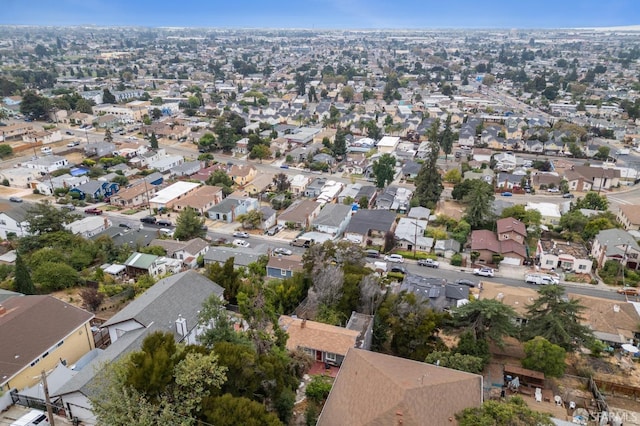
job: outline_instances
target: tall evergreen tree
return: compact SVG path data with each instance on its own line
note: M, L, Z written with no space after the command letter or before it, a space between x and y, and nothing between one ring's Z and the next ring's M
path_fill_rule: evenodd
M332 146L332 152L335 157L341 158L347 153L346 138L346 131L340 128L338 128L336 133L335 140Z
M158 141L156 136L153 132L150 138L150 144L152 149L158 149L159 145L158 146Z
M429 156L421 168L415 180L416 188L414 196L420 206L431 208L435 207L444 188L442 183L442 179L437 166L437 161L439 153L439 145L437 140L431 140L430 145L430 152Z
M27 295L32 295L36 293L35 288L28 269L21 255L17 253L15 265L14 289L18 292Z
M451 114L449 114L445 122L445 127L440 137L440 144L442 149L445 154L445 160L450 153L451 155L453 145L454 137L453 132L451 128Z

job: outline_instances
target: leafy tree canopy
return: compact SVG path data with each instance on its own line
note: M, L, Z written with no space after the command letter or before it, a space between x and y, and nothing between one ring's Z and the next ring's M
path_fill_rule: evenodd
M483 403L481 407L477 408L468 408L456 414L456 418L460 426L528 426L532 425L543 426L553 426L554 424L551 420L550 415L545 413L540 413L529 408L524 400L518 396L514 396L505 402L489 400Z

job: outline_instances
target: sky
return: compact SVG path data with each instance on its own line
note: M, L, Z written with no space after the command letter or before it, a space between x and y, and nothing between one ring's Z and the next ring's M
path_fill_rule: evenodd
M605 27L640 25L640 0L415 0L0 0L0 25L36 25L59 26L79 25L171 27L264 28L363 29L381 29L480 28L523 29Z

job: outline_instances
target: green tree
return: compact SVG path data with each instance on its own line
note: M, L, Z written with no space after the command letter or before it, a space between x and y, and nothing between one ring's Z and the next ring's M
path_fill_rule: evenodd
M268 146L260 144L253 147L250 152L250 158L256 158L260 160L260 163L262 163L262 160L271 156L271 151Z
M394 180L395 170L396 159L390 154L386 153L373 162L372 170L376 180L376 186L379 188L383 188Z
M0 158L4 159L13 155L13 150L11 146L7 144L0 144Z
M203 227L205 220L204 218L199 216L197 211L191 207L187 207L181 211L176 220L176 227L174 231L174 237L179 240L187 241L197 237L203 238L206 234L206 229Z
M500 401L488 400L483 403L481 407L468 408L459 413L455 416L459 426L527 426L531 425L542 426L552 426L554 425L549 414L537 412L528 407L527 403L519 396L515 396L506 401Z
M282 426L282 423L275 414L267 412L263 404L244 397L235 397L230 394L225 394L218 397L213 397L205 399L202 408L203 416L206 422L218 426L235 426L239 424L247 426Z
M358 201L359 208L362 209L368 209L369 207L369 200L367 196L363 195Z
M489 342L485 339L478 340L472 331L465 331L460 334L458 343L453 352L465 355L469 355L481 359L483 363L483 369L490 360L491 356L489 346Z
M573 206L572 206L574 210L581 209L587 209L605 211L608 209L608 199L604 196L600 196L597 192L591 191L582 198L578 198Z
M347 132L340 128L338 128L335 137L334 142L331 148L333 156L339 159L343 158L347 151L346 140L346 136Z
M437 140L430 140L430 150L429 155L425 162L422 166L415 180L416 189L414 194L414 198L420 206L427 207L433 209L436 205L444 188L442 183L442 179L437 166L437 161L439 153L439 146ZM432 126L437 131L437 126Z
M288 191L291 185L291 184L288 177L285 173L277 173L273 178L273 183L275 187L276 191L276 192L281 193Z
M214 134L210 133L211 132L207 132L200 138L198 143L199 149L203 150L207 152L211 151L215 148L216 140Z
M563 348L567 351L572 351L579 345L587 343L594 338L589 328L582 324L581 312L585 309L577 299L569 299L564 296L564 288L558 285L548 285L541 287L538 291L539 297L527 308L527 322L522 331L522 335L525 340L529 340L539 336L543 337L550 342Z
M459 327L468 327L473 334L476 341L481 341L486 339L492 341L498 345L503 345L503 337L515 335L516 330L514 325L514 321L516 314L513 308L499 301L492 299L479 299L456 308L453 313L453 320L455 325Z
M159 145L157 137L154 131L151 135L149 140L151 149L158 149L159 147Z
M69 233L64 225L72 222L77 216L64 209L57 209L46 201L31 205L27 210L25 216L25 220L28 224L30 234L39 235L47 233L64 232Z
M113 137L110 129L107 128L105 132L104 138L102 139L106 142L111 143L113 142Z
M15 265L14 290L19 293L27 295L32 295L36 293L36 291L29 271L27 266L24 261L23 257L18 253L16 256Z
M20 111L24 116L29 117L35 120L46 120L48 116L51 105L49 99L39 95L32 91L26 91L23 95L20 105Z
M237 304L237 296L241 281L241 277L240 272L236 270L234 266L236 258L232 257L225 261L225 262L222 266L216 262L210 264L207 269L206 273L207 277L225 289L224 294L225 300L232 304Z
M440 137L440 145L442 149L445 154L445 160L450 153L451 155L454 140L454 136L451 127L451 115L450 113L445 121L445 127Z
M459 169L458 168L454 168L447 171L447 172L444 176L444 181L450 183L456 184L460 183L462 179L462 175Z
M205 183L212 186L219 186L223 188L223 193L225 196L231 193L234 183L230 176L223 170L216 170L208 177Z
M43 290L48 292L55 291L75 286L78 282L80 277L77 271L72 266L62 263L48 262L44 262L34 269L32 277L37 286Z
M526 210L524 205L516 205L503 209L501 216L503 218L511 217L519 220L524 223L526 227L532 226L536 226L540 225L541 221L541 213L537 210Z
M368 120L365 124L366 133L368 137L372 139L377 141L381 139L383 135L382 136L382 131L378 125L377 124L375 120Z
M452 195L453 199L458 200L463 200L470 194L476 192L482 192L487 194L487 196L493 196L494 193L492 185L479 179L467 179L456 185L454 187L452 191Z
M89 114L93 114L93 112L92 107L95 105L93 101L87 100L83 98L80 98L76 103L75 107L76 111L83 113Z
M492 204L495 198L493 192L489 193L486 191L475 191L466 195L464 199L466 206L465 220L469 223L472 229L476 229L481 227L485 224L489 222L492 216Z
M237 332L234 328L234 323L231 319L229 311L226 310L224 303L217 295L212 295L204 302L199 314L199 321L203 324L212 324L212 327L206 329L199 337L199 342L209 349L213 348L216 343L221 342L240 343L249 344L248 340L241 332Z
M544 373L548 377L563 377L566 366L565 360L566 354L565 349L557 345L551 343L543 337L538 336L524 343L524 351L526 356L522 361L523 367Z
M116 103L116 99L114 95L111 93L109 89L105 88L104 90L103 88L103 103L108 104L114 104Z
M260 210L253 210L239 216L235 219L241 223L244 229L258 229L262 226L263 215Z
M604 161L608 159L610 155L610 148L607 146L600 146L597 151L594 155L594 158L600 160Z
M444 351L434 351L427 356L424 362L431 364L436 364L442 367L444 367L476 374L481 374L485 365L481 358L469 355L464 355L459 353Z
M350 103L353 99L355 93L354 89L350 86L346 85L340 90L340 95L346 103Z
M305 390L305 394L308 398L314 402L319 403L323 402L328 396L331 390L332 386L332 382L328 376L320 375L315 375L308 384Z

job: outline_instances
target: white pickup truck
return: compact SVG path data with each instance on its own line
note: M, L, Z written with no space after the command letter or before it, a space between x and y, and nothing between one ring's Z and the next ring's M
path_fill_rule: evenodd
M525 277L525 282L534 284L539 285L544 285L559 284L559 280L556 278L548 275L540 274L527 274Z

